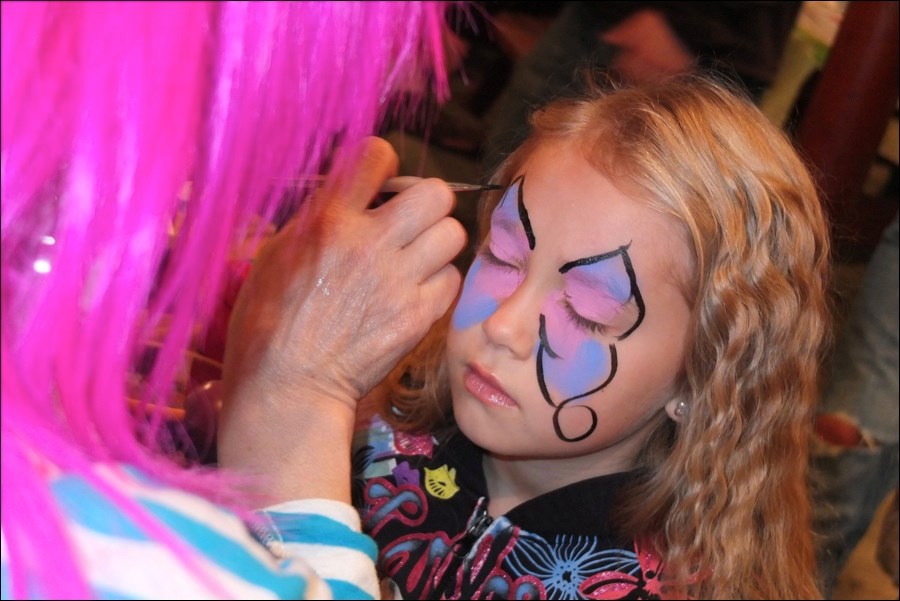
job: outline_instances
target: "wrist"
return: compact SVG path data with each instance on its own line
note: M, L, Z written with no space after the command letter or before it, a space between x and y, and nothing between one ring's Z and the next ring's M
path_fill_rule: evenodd
M314 389L301 394L297 391L287 393L259 392L250 397L247 391L227 395L219 423L218 455L220 466L250 477L253 484L252 490L247 491L267 504L307 498L321 498L350 502L350 450L355 414L349 403L328 397Z

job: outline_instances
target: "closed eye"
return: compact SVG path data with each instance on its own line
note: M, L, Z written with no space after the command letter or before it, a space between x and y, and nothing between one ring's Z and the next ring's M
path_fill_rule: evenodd
M593 333L606 334L607 330L606 326L585 318L576 311L569 301L568 297L566 297L563 302L563 306L570 319L579 327Z
M489 246L485 246L481 253L481 255L486 263L505 270L516 271L520 270L519 266L506 261L496 256Z

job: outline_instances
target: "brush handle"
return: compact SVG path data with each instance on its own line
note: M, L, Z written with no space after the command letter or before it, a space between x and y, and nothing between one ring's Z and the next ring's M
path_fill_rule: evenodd
M388 193L393 194L401 192L424 178L412 176L398 176L387 179L378 192L383 194ZM446 182L453 192L470 192L499 189L503 187L495 184L489 184L485 185L472 183Z

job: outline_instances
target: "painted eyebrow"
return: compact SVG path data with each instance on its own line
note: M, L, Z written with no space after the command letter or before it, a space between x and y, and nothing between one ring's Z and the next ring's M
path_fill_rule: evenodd
M621 246L615 250L584 258L578 259L565 263L559 268L559 272L563 274L576 267L593 264L612 257L616 255L621 254L630 278L634 281L630 258L626 252L632 243L630 242L626 245Z
M489 242L485 248L488 253L508 263L518 264L525 257L527 240L517 216L514 212L513 201L509 200L505 206L500 205L492 218Z
M513 186L516 182L520 182L517 192L517 200L519 217L527 238L530 250L535 250L536 241L528 213L524 203L524 189L525 173L513 181Z
M644 302L636 281L636 276L628 252L631 242L622 246L617 249L589 257L583 258L568 262L559 268L559 273L564 274L574 268L593 264L603 260L608 259L617 255L621 255L624 266L629 279L632 296L638 309L638 316L634 324L625 332L617 337L620 340L625 338L629 335L640 325L644 318L645 314L645 307Z

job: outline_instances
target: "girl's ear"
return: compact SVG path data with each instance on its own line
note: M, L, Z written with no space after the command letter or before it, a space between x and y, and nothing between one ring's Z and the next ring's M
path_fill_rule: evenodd
M665 410L670 419L679 423L686 418L689 411L687 402L678 398L674 398L665 405Z

